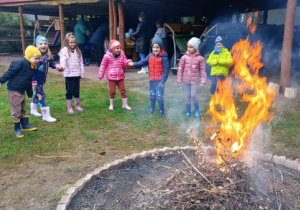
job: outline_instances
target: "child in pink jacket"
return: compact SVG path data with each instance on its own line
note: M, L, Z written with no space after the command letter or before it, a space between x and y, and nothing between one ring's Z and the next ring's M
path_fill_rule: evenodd
M199 107L198 103L197 92L199 85L202 86L206 83L206 67L204 58L200 54L198 49L201 42L199 38L193 37L188 41L187 46L187 51L180 60L179 66L177 74L177 81L179 84L184 83L185 85L185 99L186 107L187 111L185 115L186 117L190 117L191 113L191 101L193 102L195 110L195 118L200 118Z
M110 46L103 58L100 66L99 71L98 77L100 80L103 79L106 70L107 70L106 77L109 82L109 91L110 103L109 110L113 110L114 108L114 98L116 94L116 88L117 86L119 90L122 98L122 108L126 109L127 110L131 110L131 107L128 106L128 100L126 94L125 84L124 80L125 78L124 69L128 64L128 63L133 61L131 59L127 59L123 50L121 50L121 44L116 40L111 40L109 44Z

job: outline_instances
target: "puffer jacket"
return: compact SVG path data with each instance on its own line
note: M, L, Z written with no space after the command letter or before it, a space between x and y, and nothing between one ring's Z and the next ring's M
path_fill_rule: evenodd
M120 56L116 57L115 58L111 50L109 49L104 56L102 60L101 65L99 69L98 77L99 79L103 79L106 69L107 71L106 76L107 80L112 80L116 81L120 80L125 79L125 76L123 67L126 67L130 61L131 63L132 61L133 60L127 58L123 50L121 50Z
M198 50L196 52L192 54L188 52L185 53L180 60L179 67L177 73L177 82L180 83L182 82L186 84L200 84L198 83L205 84L206 82L206 70L205 61Z
M135 32L130 33L130 35L135 37L137 39L135 40L136 46L136 51L139 53L147 53L149 52L150 42L150 37L147 23L142 21L138 23L138 25L135 31Z
M84 26L85 21L81 18L81 20L80 18L74 28L74 36L75 34L77 44L84 44L85 42L85 36L86 32Z
M220 53L218 54L217 55L213 50L206 62L211 66L211 75L219 75L228 76L228 69L229 67L233 62L231 54L228 50L227 48L222 48Z
M79 60L78 55L76 49L72 52L69 53L67 47L64 47L60 52L59 54L60 58L60 66L64 68L64 77L79 77L83 78L85 73L84 68L84 66L82 56L81 57Z
M133 63L133 66L136 67L141 67L147 65L148 65L149 69L149 81L157 81L161 80L161 84L165 84L168 78L169 70L169 66L168 53L163 50L162 49L158 55L153 54L155 53L150 53L146 58L138 62Z

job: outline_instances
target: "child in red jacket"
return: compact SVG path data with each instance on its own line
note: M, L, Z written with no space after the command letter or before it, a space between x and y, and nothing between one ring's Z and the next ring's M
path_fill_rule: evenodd
M114 108L114 99L116 92L116 88L117 86L121 94L122 100L122 108L129 110L132 108L128 106L128 99L126 95L125 83L124 82L125 76L124 71L124 67L128 66L128 63L133 61L131 60L126 58L125 54L123 50L121 50L121 45L119 41L115 40L111 40L110 43L110 47L107 51L103 58L100 66L99 71L98 77L100 80L103 79L106 69L107 71L106 75L108 82L109 80L109 91L110 103L109 110L113 110Z
M139 67L141 67L147 65L149 66L149 77L150 91L150 95L151 107L148 113L153 113L155 110L155 106L156 100L158 101L160 109L159 115L164 115L164 92L165 84L168 78L169 71L169 67L168 54L163 50L163 43L161 38L159 37L154 37L152 41L152 53L151 53L144 59L138 62L133 63L129 63L130 66Z
M186 117L190 117L191 113L191 101L193 102L195 110L195 118L200 118L199 107L198 103L197 92L199 85L202 86L206 83L206 69L205 62L204 58L200 54L198 48L201 42L199 38L193 37L188 41L187 46L187 51L180 60L179 66L177 74L177 81L179 84L184 83L185 85L185 99L186 107L187 111L185 115Z

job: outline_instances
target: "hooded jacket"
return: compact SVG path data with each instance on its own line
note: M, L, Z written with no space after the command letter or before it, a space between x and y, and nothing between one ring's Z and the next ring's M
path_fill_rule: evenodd
M149 51L149 47L150 37L148 29L147 23L143 21L140 21L135 31L136 32L131 32L130 35L135 37L136 49L137 52L140 53L148 53Z
M232 63L233 62L231 54L228 50L227 48L222 48L220 53L218 54L215 53L215 51L214 49L207 60L207 65L208 63L211 67L211 75L219 75L228 76L228 69L229 67Z
M168 78L169 70L169 66L168 53L163 50L162 49L158 55L153 54L155 53L150 53L146 58L138 62L136 62L132 65L135 67L140 67L144 66L148 64L149 72L149 81L157 81L161 80L161 84L165 84Z
M85 21L81 18L81 20L80 18L74 28L74 36L75 34L77 44L85 44L85 36L86 32L84 26Z
M198 49L196 52L192 54L188 52L185 53L180 60L179 67L177 73L177 82L180 83L182 82L186 84L200 84L198 83L205 84L206 82L206 67L204 58L203 58L200 53Z
M72 52L69 53L67 47L63 47L59 54L60 58L60 66L64 68L64 77L81 77L83 78L85 74L84 66L82 56L81 56L80 60L76 51L76 49Z
M99 70L98 77L99 79L103 79L104 77L105 71L107 70L106 76L107 80L112 80L116 81L120 80L125 79L125 76L123 67L129 66L128 65L128 63L133 61L131 59L127 59L127 58L123 50L121 50L120 56L116 57L115 58L111 50L112 49L109 49L104 56L101 63Z
M0 84L4 83L8 81L7 88L9 90L16 91L21 93L25 93L25 91L26 91L29 98L31 98L33 94L32 89L31 80L32 82L32 76L34 72L36 69L31 69L31 63L25 58L21 58L23 59L16 60L11 63L9 68L0 79Z

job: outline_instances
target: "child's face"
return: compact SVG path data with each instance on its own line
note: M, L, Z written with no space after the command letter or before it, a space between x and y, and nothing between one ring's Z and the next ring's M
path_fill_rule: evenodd
M115 54L120 54L121 52L121 48L119 47L113 50L114 55Z
M192 45L188 43L187 46L187 51L191 54L195 53L196 51L196 50Z
M37 44L37 48L39 49L41 53L46 53L48 49L48 43L46 41L42 41Z
M160 49L161 50L159 45L157 44L153 44L152 48L152 52L156 55L157 55L160 53Z
M35 57L30 57L29 59L31 63L33 63L37 64L39 61L40 57L38 56L33 56Z
M160 24L156 23L156 27L159 28L160 28Z
M69 45L70 49L74 50L77 44L76 39L74 38L70 38L69 41Z
M217 42L219 43L216 43L216 47L219 49L222 49L223 48L223 44L221 42Z

